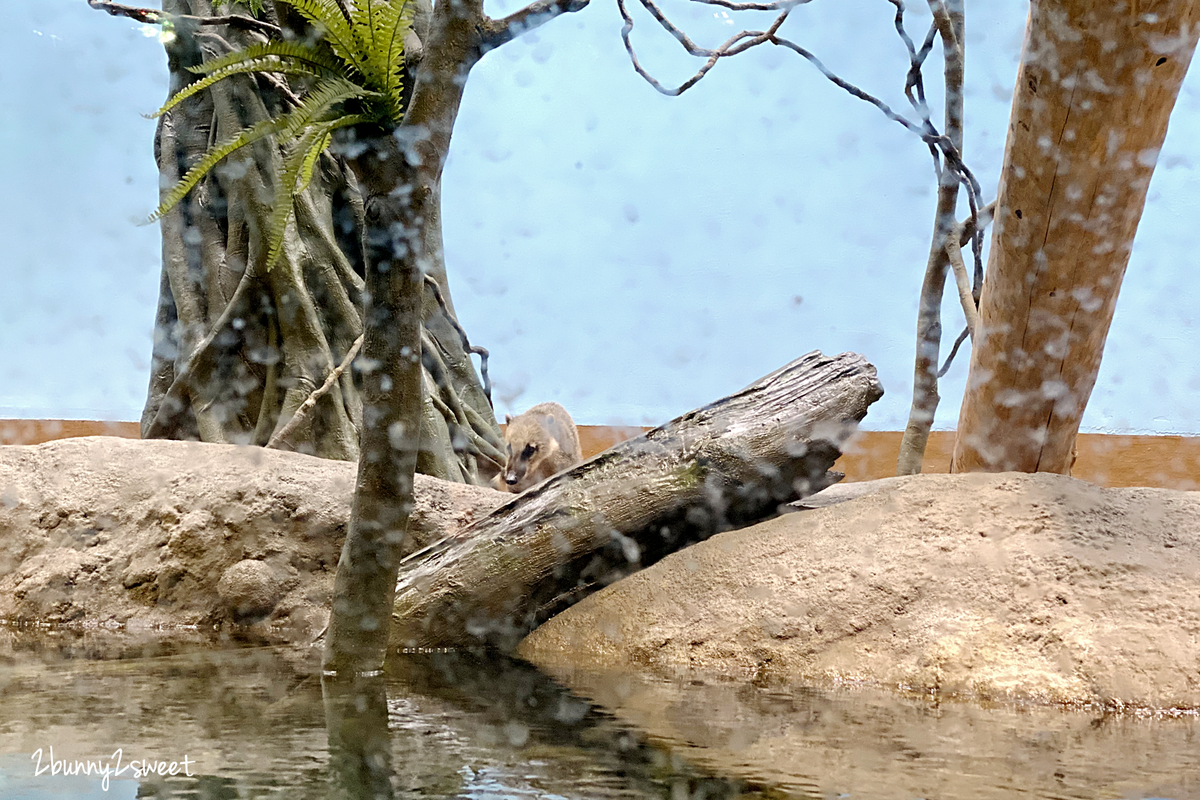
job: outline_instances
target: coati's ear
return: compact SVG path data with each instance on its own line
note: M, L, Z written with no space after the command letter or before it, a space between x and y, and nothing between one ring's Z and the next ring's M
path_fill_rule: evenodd
M511 414L505 414L505 424L511 424L513 418Z

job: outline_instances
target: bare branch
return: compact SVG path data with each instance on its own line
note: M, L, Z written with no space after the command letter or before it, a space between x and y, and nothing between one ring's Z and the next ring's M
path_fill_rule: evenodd
M939 379L945 376L948 372L962 344L967 338L969 334L969 329L965 326L955 341L947 358L936 375Z
M277 36L282 35L281 28L271 23L242 15L228 15L205 17L186 15L174 15L154 9L130 6L104 0L86 0L91 8L104 11L113 16L130 18L140 22L157 25L169 22L176 24L200 26L219 26L223 25L256 31Z
M771 37L772 43L785 47L799 54L811 63L829 80L853 96L874 105L890 119L902 125L925 140L929 141L929 135L919 126L893 110L884 102L841 78L831 71L811 52L789 40L776 37Z
M588 5L589 0L537 0L524 8L499 20L487 19L484 24L484 31L482 44L483 50L490 50L500 46L564 13L580 11Z
M765 41L760 35L745 30L728 39L718 50L710 51L696 48L703 52L709 54L706 63L689 79L675 89L668 89L642 67L633 48L630 36L634 25L633 20L626 7L624 0L617 0L618 9L622 16L624 23L621 33L623 41L635 71L654 88L661 93L668 96L678 96L699 82L722 56L729 54L729 49L744 40L751 40L738 52ZM685 50L688 45L684 44Z
M446 318L459 335L465 351L481 356L481 374L484 393L489 403L492 404L491 385L488 373L488 360L490 356L489 351L482 347L472 346L465 331L449 308L438 284L432 276L426 273L423 277L425 282L431 289L435 299Z
M667 19L665 15L652 0L638 0L642 5L660 24L666 30L679 42L690 55L702 57L712 57L720 52L698 46L676 26Z
M963 257L959 240L961 233L954 232L945 239L945 251L953 271L968 332L973 342L978 325L978 312L972 290L972 286Z
M928 0L943 46L946 108L945 113L946 133L933 140L945 161L938 178L938 198L931 250L927 263L919 300L912 404L897 463L897 475L920 473L929 434L940 399L938 392L938 353L941 343L941 305L944 292L946 267L952 260L950 253L961 234L955 215L960 184L966 187L972 218L978 220L978 184L962 162L964 54L960 37L965 17L959 3L952 13L941 0ZM973 242L977 263L981 265L982 234L976 223ZM976 310L973 299L964 302L964 312Z
M785 11L799 5L806 4L812 0L781 0L777 2L738 2L734 0L692 0L697 3L719 6L736 11Z
M363 342L364 337L361 333L354 342L340 364L333 369L322 385L315 390L299 407L288 422L271 437L265 447L279 449L282 444L286 443L288 438L313 409L319 400L329 392L337 382L345 370L356 357Z
M993 201L957 226L957 234L953 234L947 242L947 247L951 246L951 242L958 241L957 256L949 253L958 283L959 293L968 322L955 341L949 354L936 375L939 379L945 376L950 368L961 346L969 335L974 342L974 333L978 323L978 309L982 275L977 272L975 284L966 291L971 298L970 306L974 315L975 324L971 325L972 315L966 312L968 306L963 298L963 284L959 277L960 271L965 278L965 264L962 264L961 247L976 239L976 231L983 231L993 218L996 202Z
M977 227L979 231L985 230L992 220L997 202L993 201L978 211L976 216L970 217L959 226L960 230L959 245L964 246L974 238Z
M164 12L154 9L133 7L104 0L86 0L91 8L105 11L111 15L130 18L148 24L159 24L168 16Z

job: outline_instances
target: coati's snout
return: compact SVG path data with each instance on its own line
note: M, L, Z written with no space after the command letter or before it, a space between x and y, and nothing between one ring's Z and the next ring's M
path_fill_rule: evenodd
M516 417L506 416L506 463L503 472L503 488L496 480L493 485L515 493L520 493L551 476L580 462L581 458L577 431L569 414L558 403L542 403Z
M538 454L539 446L533 443L527 443L515 457L512 448L512 444L508 444L507 461L507 466L504 478L507 485L511 487L516 487L530 470L530 465Z

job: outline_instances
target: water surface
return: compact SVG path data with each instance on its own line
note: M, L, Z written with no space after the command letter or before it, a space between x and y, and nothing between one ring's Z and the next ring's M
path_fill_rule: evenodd
M346 689L321 685L315 650L213 645L200 636L170 641L103 632L29 632L0 627L0 798L242 798L281 797L615 798L832 797L869 798L1200 798L1200 720L1193 716L1115 714L1101 709L1067 711L1026 706L991 706L899 697L875 690L761 687L741 683L571 672L556 680L526 664L486 654L451 653L397 660L382 680ZM106 791L103 777L53 774L77 762L111 770ZM180 766L176 776L134 775L132 762Z

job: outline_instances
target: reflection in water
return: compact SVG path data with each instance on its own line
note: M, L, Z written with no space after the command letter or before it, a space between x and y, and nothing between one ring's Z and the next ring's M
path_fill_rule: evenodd
M870 691L784 691L745 685L574 673L560 676L571 692L527 664L487 654L447 653L395 660L385 678L353 684L321 686L317 651L256 648L220 651L128 644L128 638L27 639L10 635L0 642L0 798L323 798L548 798L905 797L1133 797L1200 798L1200 722L1194 717L1153 719L1025 707L993 707L909 701ZM106 760L121 747L126 771L102 791L100 778L35 774L31 753L53 747L58 760ZM129 760L178 761L189 757L192 775L129 777Z
M446 654L399 660L386 680L323 688L319 676L319 652L261 648L136 657L140 648L128 648L117 661L62 660L60 654L78 652L80 645L17 646L11 638L0 654L0 799L91 796L157 798L242 798L276 796L307 798L466 797L647 798L764 796L747 790L742 780L727 781L702 774L591 707L530 666L492 656ZM127 759L192 761L192 776L130 778L129 771L112 778L109 794L102 793L99 778L65 778L48 774L34 776L30 753L53 745L57 759L106 762L119 746ZM98 656L107 648L91 642L87 652Z
M613 712L617 718L646 731L650 739L703 768L772 785L787 793L870 798L1004 798L1027 797L1080 798L1200 798L1200 719L1193 713L1152 716L1010 704L981 704L899 698L891 693L863 687L822 690L761 687L739 682L668 681L646 677L575 671L557 675L565 684Z

